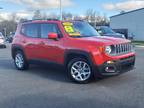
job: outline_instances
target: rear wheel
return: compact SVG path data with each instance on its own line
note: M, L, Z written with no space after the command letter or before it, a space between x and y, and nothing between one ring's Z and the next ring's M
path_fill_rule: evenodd
M24 70L28 69L29 65L22 51L17 51L15 54L14 61L15 65L18 70Z
M6 45L4 45L4 48L6 48Z
M68 64L68 74L71 80L72 80L78 83L87 83L91 81L92 81L94 75L93 74L92 68L91 67L87 60L82 58L75 58L71 60L70 61Z

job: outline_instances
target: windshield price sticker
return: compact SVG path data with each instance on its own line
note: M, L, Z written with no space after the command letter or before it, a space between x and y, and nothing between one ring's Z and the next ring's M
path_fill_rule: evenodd
M63 23L65 31L71 36L80 36L80 33L79 32L75 32L75 31L73 27L73 23L69 22L64 22L66 23Z
M71 33L68 35L73 36L80 36L80 33Z
M73 26L73 23L69 22L64 22L63 25L66 26Z
M64 26L65 29L67 33L74 33L74 30L72 26Z
M64 22L63 25L64 25L64 29L65 29L67 33L74 33L73 23L69 22Z

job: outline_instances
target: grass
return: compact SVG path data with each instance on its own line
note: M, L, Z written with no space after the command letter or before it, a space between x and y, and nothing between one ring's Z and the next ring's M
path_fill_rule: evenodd
M132 41L133 44L136 45L144 46L144 41Z

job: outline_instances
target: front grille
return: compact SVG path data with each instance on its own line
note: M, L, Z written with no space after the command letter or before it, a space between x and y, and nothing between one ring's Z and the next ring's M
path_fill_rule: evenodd
M133 51L134 49L132 44L130 43L125 43L123 44L117 44L113 46L113 54L111 55L119 55L129 53Z

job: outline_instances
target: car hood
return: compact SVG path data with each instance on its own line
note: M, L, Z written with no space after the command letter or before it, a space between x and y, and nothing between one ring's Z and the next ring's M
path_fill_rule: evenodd
M123 35L119 33L110 34L109 32L109 34L105 34L105 36L114 37L119 38L123 38Z
M86 42L90 42L95 43L101 45L108 45L119 44L131 42L129 40L120 38L109 37L105 36L96 36L94 37L80 38L78 39L85 41Z

